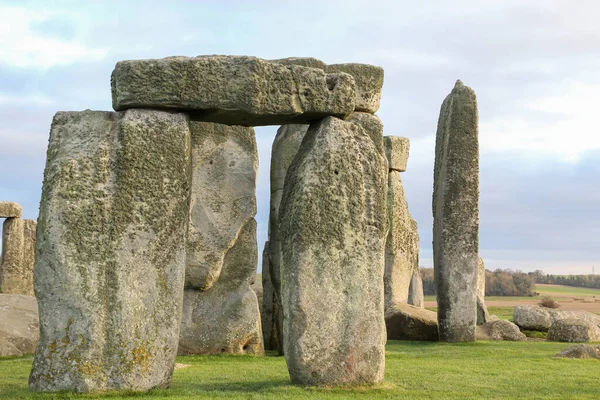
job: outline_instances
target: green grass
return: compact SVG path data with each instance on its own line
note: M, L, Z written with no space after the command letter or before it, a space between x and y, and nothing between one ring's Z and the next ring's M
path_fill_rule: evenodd
M536 291L541 294L539 296L558 294L565 296L571 295L575 296L579 295L596 296L600 296L600 289L587 288L575 287L560 285L552 285L546 286L536 285Z
M552 357L570 344L534 342L481 342L462 344L411 342L390 342L387 346L386 375L385 383L374 387L321 389L296 386L290 384L284 358L280 357L224 356L200 357L179 357L177 361L193 365L175 372L171 389L157 390L144 394L129 393L79 396L65 393L55 394L28 393L26 385L32 357L0 359L0 399L124 399L128 398L151 399L310 399L374 399L397 398L417 399L516 398L598 398L599 392L597 378L600 374L600 361L557 359Z

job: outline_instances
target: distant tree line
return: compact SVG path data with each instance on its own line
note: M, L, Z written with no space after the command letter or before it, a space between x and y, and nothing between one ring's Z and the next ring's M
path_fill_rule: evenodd
M485 296L532 296L536 295L535 290L536 277L535 273L526 273L519 271L497 269L493 271L486 270L486 285ZM423 282L424 295L435 295L435 288L433 268L425 268L421 267L420 271Z
M558 275L546 274L540 270L536 270L534 273L536 277L536 283L545 284L553 284L571 286L576 287L593 288L600 289L600 275Z

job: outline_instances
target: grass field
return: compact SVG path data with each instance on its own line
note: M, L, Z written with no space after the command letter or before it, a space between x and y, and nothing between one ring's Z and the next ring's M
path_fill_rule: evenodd
M32 357L0 359L0 399L72 399L76 398L111 399L219 399L345 399L349 398L374 399L396 398L419 399L442 398L446 399L491 398L532 398L597 399L600 395L598 380L600 373L600 360L586 360L557 359L552 356L570 345L558 343L536 342L483 342L456 344L393 341L387 344L386 371L385 383L377 386L351 389L328 389L306 388L292 385L289 380L284 358L271 356L263 357L243 356L179 357L178 362L192 365L175 372L171 388L143 394L138 393L93 395L53 394L40 394L27 392L26 385Z

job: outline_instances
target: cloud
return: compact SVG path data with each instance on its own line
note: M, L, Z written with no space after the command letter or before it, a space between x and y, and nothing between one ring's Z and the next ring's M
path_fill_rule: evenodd
M56 66L67 65L80 60L98 60L104 58L110 49L106 47L86 47L74 32L76 28L67 36L56 35L57 25L53 24L60 15L50 12L24 8L0 6L0 14L4 22L0 25L0 63L16 67L43 68L48 68ZM61 19L62 29L66 30L65 25ZM44 31L51 27L50 35Z

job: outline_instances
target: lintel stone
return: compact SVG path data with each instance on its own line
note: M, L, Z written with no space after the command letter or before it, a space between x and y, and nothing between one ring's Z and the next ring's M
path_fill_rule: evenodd
M409 156L410 142L408 138L395 136L385 136L384 138L386 150L386 154L388 161L389 169L405 173Z
M0 218L20 218L22 215L22 208L18 203L12 202L0 201Z

